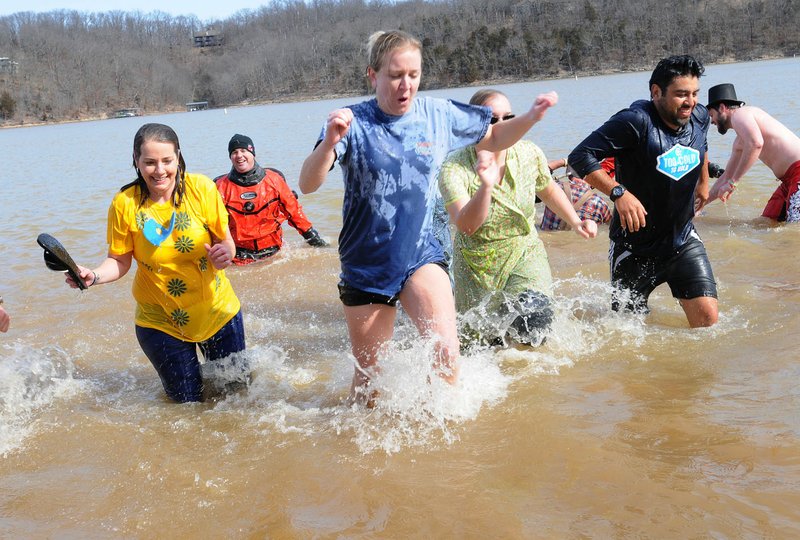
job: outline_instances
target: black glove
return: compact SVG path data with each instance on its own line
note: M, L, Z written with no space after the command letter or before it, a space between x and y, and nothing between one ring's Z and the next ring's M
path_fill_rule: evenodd
M721 177L725 170L719 165L710 161L708 167L709 175L712 178L717 178Z
M312 227L302 235L308 244L314 247L324 247L329 245L319 234L316 230Z

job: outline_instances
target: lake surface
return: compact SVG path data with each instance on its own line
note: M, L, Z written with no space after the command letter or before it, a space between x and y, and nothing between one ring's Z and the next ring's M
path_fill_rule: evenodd
M557 320L554 333L541 349L486 352L465 356L459 386L425 385L430 347L402 320L380 380L385 396L373 412L345 406L353 364L337 293L338 261L335 248L311 249L288 227L286 247L272 262L227 271L243 304L254 382L247 391L203 404L177 405L167 402L156 374L140 350L133 333L132 272L118 283L81 292L65 287L62 276L46 269L35 237L45 231L59 238L81 265L96 265L105 256L106 212L116 190L132 179L131 148L134 133L146 120L167 123L178 131L189 170L215 176L228 171L227 142L234 132L252 136L260 164L282 169L292 187L329 110L360 100L349 98L15 129L0 130L0 210L2 217L0 291L13 318L11 331L0 336L0 536L8 538L430 538L790 538L800 536L800 368L795 338L800 334L800 227L768 225L757 218L777 183L762 164L752 167L727 205L715 202L696 221L718 280L720 320L714 328L691 330L665 285L656 290L646 319L612 313L608 306L607 226L593 242L569 233L543 233L556 280ZM616 111L648 95L647 72L500 86L517 110L526 109L538 93L556 89L561 101L528 135L552 158L564 157L581 139ZM739 98L766 109L795 132L800 131L800 58L707 67L700 94L716 83L735 82ZM342 182L338 167L318 192L300 198L316 229L335 244L341 224ZM734 133L721 137L711 126L710 159L725 165ZM466 101L475 88L430 92Z

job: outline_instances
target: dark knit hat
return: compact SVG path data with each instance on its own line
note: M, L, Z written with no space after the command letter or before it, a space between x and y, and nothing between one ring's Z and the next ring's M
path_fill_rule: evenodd
M256 154L253 142L251 138L245 135L235 134L229 142L228 146L228 150L229 156L234 150L239 149L243 149L248 151L254 155Z

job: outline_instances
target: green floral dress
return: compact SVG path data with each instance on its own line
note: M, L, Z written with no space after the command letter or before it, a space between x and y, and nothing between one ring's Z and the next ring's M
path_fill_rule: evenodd
M462 313L476 306L497 290L514 297L526 290L534 290L552 296L552 278L547 254L535 228L535 193L545 188L551 180L545 155L534 143L522 140L507 151L505 174L501 183L494 185L489 213L485 222L471 236L458 231L455 236L453 266L457 310ZM446 206L463 198L471 198L480 187L480 179L475 171L476 153L474 146L453 153L443 165L439 177L439 186Z

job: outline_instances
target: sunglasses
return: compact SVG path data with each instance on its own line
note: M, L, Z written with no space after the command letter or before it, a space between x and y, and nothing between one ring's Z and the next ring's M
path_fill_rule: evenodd
M163 227L151 218L148 218L143 227L143 233L146 239L153 245L157 247L170 236L174 228L175 222L175 213L174 210L168 228Z
M502 120L502 121L506 121L514 118L516 116L513 114L508 114L502 117L500 117L492 116L492 117L489 123L493 125Z

